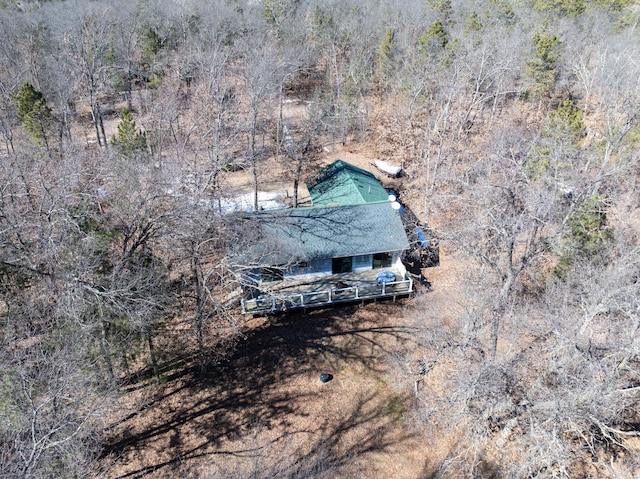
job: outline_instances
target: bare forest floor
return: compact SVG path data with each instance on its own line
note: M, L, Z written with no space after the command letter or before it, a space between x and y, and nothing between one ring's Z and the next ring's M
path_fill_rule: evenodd
M201 373L197 367L176 360L166 372L166 385L133 390L125 395L113 427L107 435L109 458L116 460L109 477L139 477L152 472L154 477L208 477L248 477L269 470L277 478L298 471L327 471L329 477L385 477L408 478L428 476L447 449L414 433L408 422L409 391L395 390L389 371L389 355L413 340L401 304L379 303L303 314L299 313L257 320L231 356ZM334 380L324 384L319 381L320 372L332 373Z

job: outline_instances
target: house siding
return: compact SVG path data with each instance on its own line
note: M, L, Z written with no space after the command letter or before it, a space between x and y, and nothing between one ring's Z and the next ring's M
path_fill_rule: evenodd
M370 254L355 256L353 258L352 268L354 272L359 272L368 270L372 269L372 255Z
M331 257L327 259L322 259L309 262L306 267L294 266L290 267L284 274L284 280L298 279L302 277L319 277L332 274L332 262Z
M401 273L403 277L405 276L407 272L406 268L402 262L401 258L402 254L402 252L394 252L393 255L393 260L392 264L394 268L401 272Z
M322 277L332 274L332 258L327 258L309 262L306 266L302 267L296 265L292 266L285 271L283 277L284 280L291 280L305 278ZM361 272L373 269L373 254L366 254L352 257L352 272ZM401 260L401 251L390 252L392 258L390 267L400 271L403 275L407 272Z

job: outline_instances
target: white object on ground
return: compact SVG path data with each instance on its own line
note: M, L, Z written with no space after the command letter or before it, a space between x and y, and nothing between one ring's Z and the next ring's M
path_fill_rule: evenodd
M394 165L384 161L380 160L374 160L374 164L378 169L387 174L391 176L395 176L399 175L402 171L402 167Z

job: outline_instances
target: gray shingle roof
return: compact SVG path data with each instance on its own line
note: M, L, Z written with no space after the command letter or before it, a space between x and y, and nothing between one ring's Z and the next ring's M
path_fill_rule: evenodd
M408 248L408 242L400 216L392 207L389 201L345 206L298 208L256 213L243 217L242 224L243 233L252 235L247 245L237 252L236 258L246 264L281 265L296 261L309 261L319 259L361 255L375 253L397 251Z

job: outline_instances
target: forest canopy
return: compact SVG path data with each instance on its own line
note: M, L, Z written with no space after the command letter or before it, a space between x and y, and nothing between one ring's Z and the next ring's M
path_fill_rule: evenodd
M458 434L457 446L435 467L435 477L488 477L488 463L493 477L632 477L640 471L638 436L640 289L639 211L640 81L640 3L635 0L375 0L216 0L0 1L0 468L7 477L82 477L108 475L121 464L108 433L119 405L135 386L159 391L170 381L167 364L181 364L197 379L226 359L252 327L238 314L238 279L225 260L228 244L242 242L220 205L236 193L232 179L239 172L247 178L254 210L273 170L296 206L302 183L332 152L352 150L402 166L408 175L399 194L439 240L443 253L461 265L454 302L436 305L424 294L403 305L407 317L415 318L417 345L390 353L388 368L399 389L420 363L421 392L401 393L421 434ZM303 477L328 477L312 463ZM279 477L300 477L293 465ZM271 477L257 466L252 477ZM334 467L348 467L334 457Z

